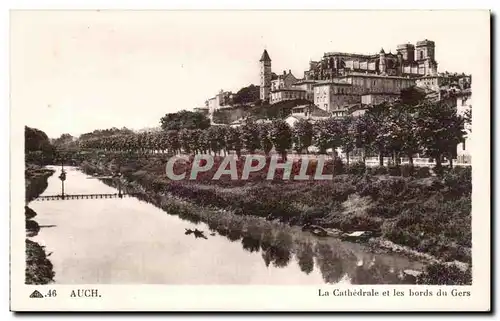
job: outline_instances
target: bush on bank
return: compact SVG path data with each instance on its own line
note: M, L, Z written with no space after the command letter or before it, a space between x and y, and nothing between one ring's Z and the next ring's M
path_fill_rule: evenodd
M26 284L46 284L53 281L54 273L52 264L48 259L44 248L37 243L27 239L25 241L26 246L25 251L26 258L25 281ZM39 165L27 164L25 172L25 183L26 203L30 202L41 194L48 186L47 180L54 172L53 170L42 168ZM34 236L39 232L40 228L37 222L33 220L37 213L27 206L25 206L25 226L28 237Z
M53 281L54 274L53 269L53 265L47 258L44 248L37 243L30 240L26 239L26 258L25 281L26 284L47 284Z

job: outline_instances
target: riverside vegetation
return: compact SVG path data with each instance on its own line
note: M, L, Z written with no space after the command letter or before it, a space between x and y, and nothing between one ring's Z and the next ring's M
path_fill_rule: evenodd
M54 275L52 263L48 259L44 247L33 241L25 239L26 253L25 284L46 284L53 281ZM54 172L53 170L42 168L39 165L27 164L25 172L26 196L26 203L30 202L41 194L47 187L47 180ZM25 205L26 232L28 237L36 236L41 228L33 218L38 215L29 207Z
M25 126L25 200L27 204L38 197L47 188L48 184L47 180L55 171L42 167L53 162L55 150L48 137L44 132L38 129L32 128ZM48 259L44 247L33 241L26 239L25 244L26 261L25 280L25 284L46 284L53 281L54 275L52 263ZM36 236L41 228L33 218L38 214L29 208L26 204L25 209L25 227L27 237Z
M437 176L432 176L428 167L412 171L410 166L367 168L360 164L352 164L348 167L337 160L334 180L328 181L285 181L281 179L282 171L278 170L273 180L265 180L269 163L260 171L251 173L248 181L232 180L225 174L217 182L211 179L221 158L216 158L215 165L211 171L199 173L196 180L170 181L165 176L166 155L135 156L116 153L89 153L87 160L80 165L88 173L99 171L109 173L119 169L124 179L153 199L160 195L168 195L167 200L161 200L161 206L172 213L182 213L214 225L230 234L242 228L243 221L248 221L249 217L257 217L289 226L304 226L311 225L340 230L344 232L367 231L372 233L372 244L383 244L384 239L418 252L429 254L435 258L427 273L420 276L419 281L426 284L470 284L470 267L466 273L454 266L443 265L444 262L459 261L471 264L471 169L457 167L443 171ZM174 172L186 171L189 178L190 162L175 164ZM331 160L325 167L325 173L333 171L334 164ZM297 174L301 162L295 162L291 175ZM239 176L244 162L244 156L237 162ZM307 172L313 174L315 163L311 162Z

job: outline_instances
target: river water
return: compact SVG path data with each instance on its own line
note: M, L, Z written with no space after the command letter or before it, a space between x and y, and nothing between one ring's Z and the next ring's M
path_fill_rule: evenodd
M333 283L362 284L385 284L402 283L402 271L407 269L422 270L422 264L395 254L375 254L363 245L340 241L333 238L318 238L307 233L306 242L300 245L281 242L277 245L260 245L248 239L222 236L203 223L196 224L167 213L151 204L132 197L120 198L53 201L32 201L29 206L38 214L34 219L41 226L40 233L31 239L45 246L55 270L55 283L66 284L264 284L291 284L295 285ZM74 167L68 167L65 194L117 193L117 190L83 173ZM48 180L48 187L42 195L56 195L61 193L60 168L53 167L56 171ZM196 229L204 231L205 238L185 234L186 229Z

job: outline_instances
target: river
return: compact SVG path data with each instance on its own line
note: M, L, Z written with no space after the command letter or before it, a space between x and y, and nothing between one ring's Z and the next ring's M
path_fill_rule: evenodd
M279 246L252 246L248 239L232 238L220 235L203 223L196 224L167 213L151 204L132 197L125 198L46 201L32 201L29 206L38 214L34 219L41 227L40 232L31 239L44 246L54 267L55 275L54 282L61 284L270 284L290 284L297 285L331 283L360 284L387 284L402 283L402 271L407 269L422 270L422 264L397 254L375 254L363 245L345 242L332 238L317 238L308 234L309 241L299 246L281 242ZM65 194L117 193L117 190L80 171L75 167L66 167L67 177L65 184ZM48 186L42 195L56 195L61 193L60 168L51 167L57 171L48 179ZM206 238L197 238L193 235L185 235L186 228L204 230Z

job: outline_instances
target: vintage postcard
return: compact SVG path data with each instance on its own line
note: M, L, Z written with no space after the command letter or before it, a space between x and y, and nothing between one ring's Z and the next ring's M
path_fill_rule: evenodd
M490 11L152 11L88 10L83 11L19 10L10 13L11 186L11 311L490 311Z

